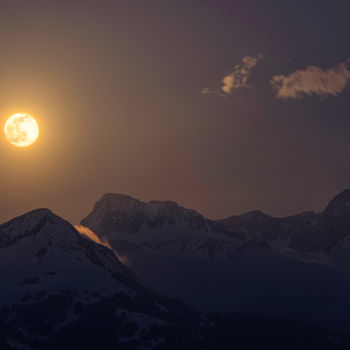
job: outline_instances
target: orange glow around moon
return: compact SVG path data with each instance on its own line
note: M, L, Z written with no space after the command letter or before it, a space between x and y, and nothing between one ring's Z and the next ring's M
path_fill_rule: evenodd
M6 121L5 125L4 130L6 137L10 143L16 146L21 147L26 147L31 145L35 142L38 137L39 133L39 128L37 123L35 119L31 115L24 113L18 113L13 115Z

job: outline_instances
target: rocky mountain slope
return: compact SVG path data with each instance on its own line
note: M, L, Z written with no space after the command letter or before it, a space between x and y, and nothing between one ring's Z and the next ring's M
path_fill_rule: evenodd
M350 235L350 190L344 190L330 201L324 211L320 213L306 212L294 216L283 218L274 218L260 212L253 212L230 217L219 222L230 228L246 235L247 240L263 239L272 244L282 243L295 249L306 252L320 251L329 252L345 237Z
M209 258L228 257L241 247L245 240L244 235L217 221L206 219L194 210L183 208L172 202L153 201L146 203L125 195L115 194L106 194L96 203L93 210L86 218L81 221L81 225L86 226L98 235L101 239L106 241L122 255L131 254L135 251L142 250L146 252L159 253L176 256L179 254L185 257ZM266 244L264 242L257 243Z
M92 230L103 240L107 241L119 255L123 255L141 283L165 295L179 297L202 311L230 311L244 313L256 313L266 316L291 317L297 320L305 320L324 326L345 327L350 321L350 301L347 296L350 291L350 281L347 276L350 268L350 261L348 257L350 233L350 190L346 190L334 198L322 213L307 212L284 218L275 218L258 211L247 213L221 220L209 220L193 210L183 208L172 202L153 201L146 203L125 195L107 194L96 203L92 211L81 223Z

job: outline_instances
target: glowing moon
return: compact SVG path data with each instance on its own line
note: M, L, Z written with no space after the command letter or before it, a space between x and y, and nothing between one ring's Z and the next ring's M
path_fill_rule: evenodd
M31 115L24 113L18 113L13 115L6 121L4 129L7 138L9 142L16 146L21 147L26 147L32 145L36 140L39 134L39 128L37 123L35 119Z

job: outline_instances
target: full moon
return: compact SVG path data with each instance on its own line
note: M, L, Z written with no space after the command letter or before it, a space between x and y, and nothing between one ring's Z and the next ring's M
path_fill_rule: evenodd
M11 116L5 123L4 130L6 137L10 143L16 146L21 147L26 147L32 145L36 140L39 134L39 128L37 123L35 119L31 115L24 113L18 113Z

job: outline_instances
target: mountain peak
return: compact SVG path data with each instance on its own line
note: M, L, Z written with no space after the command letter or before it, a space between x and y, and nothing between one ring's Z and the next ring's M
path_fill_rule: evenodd
M125 200L138 201L138 200L129 195L117 193L107 193L103 195L99 201L117 200Z
M87 276L98 271L102 270L108 273L111 271L121 273L126 276L128 274L127 270L120 262L112 250L81 235L69 222L58 216L48 209L43 208L31 211L0 225L0 276L4 269L21 270L23 274L28 274L39 275L44 274L48 271L64 271L68 274L73 270L80 274L86 273ZM86 281L91 281L88 277Z
M159 205L171 208L177 208L181 207L176 202L172 201L164 201L156 200L152 200L148 202L149 204L154 205Z
M0 249L14 245L20 240L26 238L36 238L40 236L42 240L63 241L75 241L79 238L79 234L70 223L59 217L50 210L45 208L33 210L15 218L1 225L0 226Z
M30 211L23 215L29 214L34 215L39 215L43 216L48 215L55 215L50 209L46 208L37 208L39 209L35 209Z
M144 202L127 195L110 193L106 193L95 204L92 211L87 217L82 220L81 224L88 227L94 231L99 232L106 232L111 230L111 229L124 232L137 233L144 223L153 228L159 227L164 223L173 223L178 220L189 221L204 219L201 215L194 210L181 207L176 202L170 201L163 201L153 200L148 202Z
M346 189L344 190L338 194L331 200L329 204L336 202L349 202L350 204L350 189Z
M17 222L25 223L28 225L32 224L36 221L41 219L46 218L51 222L57 222L61 221L65 223L67 223L68 222L58 216L53 212L49 209L45 208L38 208L25 213L17 217L16 217L5 223L0 225L0 231L3 226L7 226L10 224Z
M341 192L332 199L327 206L324 212L324 216L327 217L341 217L339 216L347 217L350 212L350 189L347 189Z
M93 210L96 211L113 211L118 209L118 208L124 211L134 211L136 206L137 207L142 203L138 200L128 195L123 194L111 193L105 193L95 204Z

